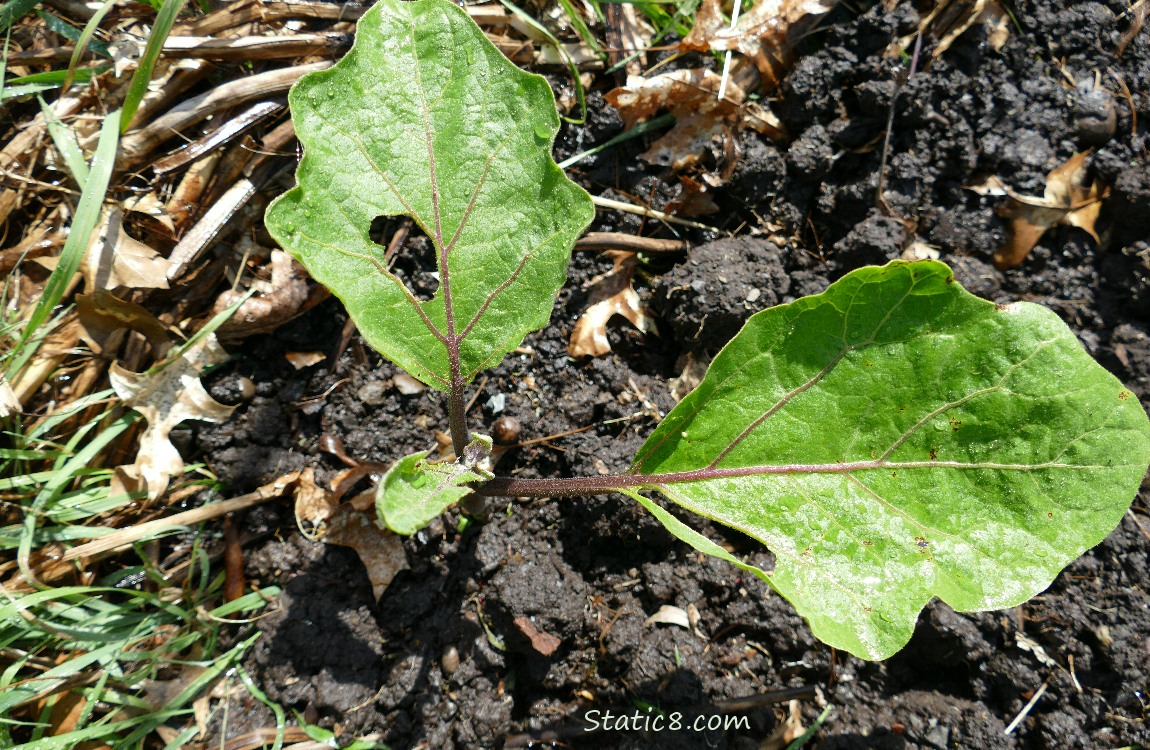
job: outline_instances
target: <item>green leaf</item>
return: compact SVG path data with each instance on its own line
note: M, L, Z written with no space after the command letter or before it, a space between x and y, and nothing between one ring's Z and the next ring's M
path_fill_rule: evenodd
M1073 334L1052 311L1026 302L999 307L963 291L945 265L935 262L897 263L852 272L821 294L756 314L715 359L701 384L670 413L639 451L633 472L653 476L649 485L683 507L762 540L777 556L769 581L807 618L819 639L864 658L880 660L908 642L920 610L935 596L962 612L1012 607L1042 591L1065 565L1102 540L1121 520L1150 463L1150 423L1138 400L1085 352Z
M571 246L594 214L589 197L556 167L549 152L560 123L545 79L519 70L492 45L466 14L447 0L381 0L359 22L355 47L334 68L305 76L293 87L289 99L297 132L306 151L297 173L299 185L270 206L265 220L272 235L305 265L313 277L341 298L363 335L376 349L427 384L442 391L460 387L520 344L526 334L543 326L564 280ZM410 215L432 241L441 283L432 300L420 301L386 267L382 248L368 237L372 221L379 216Z
M377 511L380 518L388 528L399 534L410 535L423 528L433 519L472 491L468 484L490 479L492 475L480 466L491 454L492 442L490 437L473 434L471 443L465 448L462 462L432 462L427 460L430 451L408 455L396 462L383 477L377 492Z

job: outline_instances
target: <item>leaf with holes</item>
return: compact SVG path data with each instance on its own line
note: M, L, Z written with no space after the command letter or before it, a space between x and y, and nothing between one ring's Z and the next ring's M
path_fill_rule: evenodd
M821 640L867 659L885 658L906 644L921 609L936 595L960 612L1016 606L1044 589L1064 566L1104 538L1124 515L1150 461L1150 424L1137 399L1088 355L1065 324L1047 308L1027 303L997 306L963 291L945 265L928 261L861 269L833 284L825 293L758 313L715 359L700 385L675 408L641 448L634 465L632 485L656 490L684 508L750 534L775 553L776 568L762 576L795 605ZM644 498L675 535L711 555L721 549Z
M376 349L427 384L441 390L456 390L520 344L526 334L546 324L555 297L564 282L571 246L594 215L589 196L557 168L549 151L560 124L546 79L519 70L494 47L465 13L447 0L381 0L359 21L354 49L332 69L304 76L292 89L289 99L296 129L306 152L297 172L298 186L271 204L266 223L273 236L305 265L312 276L342 299L362 334ZM432 242L440 285L431 301L421 301L385 264L383 249L369 238L369 228L378 216L410 215Z

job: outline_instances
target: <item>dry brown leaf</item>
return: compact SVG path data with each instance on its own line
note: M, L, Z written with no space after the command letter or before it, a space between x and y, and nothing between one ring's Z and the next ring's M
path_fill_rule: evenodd
M120 287L133 288L169 288L167 273L170 263L150 247L127 234L123 227L123 212L115 207L105 209L102 223L96 237L87 250L81 268L89 292Z
M354 549L366 568L375 599L379 599L396 574L408 566L401 539L396 534L379 526L375 520L374 502L361 511L351 503L340 504L333 493L316 484L313 470L309 468L301 472L295 491L295 513L298 527L307 538Z
M330 520L336 514L339 504L333 492L327 490L316 484L313 470L309 467L301 472L294 489L294 511L298 528L305 537L314 541L321 539L328 533Z
M167 328L146 309L137 303L121 300L107 290L100 289L88 294L76 294L76 307L81 330L81 337L96 354L102 353L109 336L116 331L125 328L136 331L145 336L157 357L163 356L171 339Z
M637 253L624 251L607 251L607 255L613 260L613 268L609 272L594 280L587 307L576 323L569 342L568 352L571 357L590 356L597 357L606 355L612 350L605 330L609 319L615 315L622 315L639 330L645 333L654 329L654 322L648 315L631 283L637 261Z
M271 252L271 291L258 297L252 297L243 302L232 318L221 327L220 332L225 339L239 338L273 331L298 313L308 298L307 274L303 267L288 254L279 249ZM243 293L236 291L226 291L218 297L213 308L212 315L221 312L242 297Z
M374 599L378 601L394 577L401 571L409 567L401 538L392 531L380 527L376 521L374 506L366 512L355 511L348 505L344 505L329 523L329 529L324 542L353 548L364 564L372 586Z
M171 477L182 473L184 461L169 438L170 431L184 420L193 419L212 422L223 422L229 418L234 408L219 403L209 395L198 377L205 368L223 362L227 355L212 333L201 341L185 350L178 356L142 373L130 372L114 362L108 372L114 390L124 403L139 412L148 423L142 436L135 463L117 468L117 474L125 488L138 487L147 490L148 499L156 499L164 492Z
M675 625L688 630L692 628L688 612L676 606L663 604L656 613L647 618L644 622L644 627L649 627L654 624L662 624Z
M684 69L646 78L629 75L626 87L613 89L605 97L618 110L628 128L650 119L660 112L669 111L676 117L675 125L639 157L650 163L685 170L697 164L706 150L715 143L730 139L736 130L749 127L774 137L781 136L782 126L771 113L751 103L744 103L746 93L733 82L729 82L724 99L720 100L717 96L721 80L719 75L707 69Z
M22 405L13 388L4 374L0 372L0 419L22 410Z
M683 48L700 51L718 51L735 50L745 55L755 63L768 87L774 89L792 64L792 45L803 23L829 12L839 0L759 0L756 5L741 16L733 28L723 16L721 0L703 0L693 28L681 44Z
M994 264L1000 269L1014 268L1021 264L1046 231L1053 227L1063 225L1077 227L1087 232L1098 243L1099 237L1095 229L1095 224L1100 214L1102 201L1108 192L1099 181L1087 182L1086 158L1089 152L1082 152L1075 155L1048 174L1044 194L1041 198L1017 194L1003 187L1009 199L999 210L999 215L1008 220L1008 240L994 255ZM994 187L992 181L987 181L987 185Z
M638 52L640 53L625 64L625 71L631 75L636 75L648 66L646 53L641 51L650 47L655 34L655 29L646 19L639 16L633 4L625 3L618 6L619 39L622 48L621 53L626 57Z
M695 355L691 351L680 357L677 366L681 366L680 375L672 379L668 383L670 393L675 402L679 402L699 384L707 371L710 361L705 355Z
M140 213L151 217L174 234L175 230L175 225L165 204L159 200L155 192L150 193L129 198L121 203L124 210Z
M790 700L788 707L787 716L759 746L759 750L782 750L787 747L797 738L803 735L806 730L802 723L801 704L796 700Z

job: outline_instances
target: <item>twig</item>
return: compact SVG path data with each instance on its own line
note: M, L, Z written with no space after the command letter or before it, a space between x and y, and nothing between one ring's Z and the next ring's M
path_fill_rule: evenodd
M597 196L591 196L593 204L601 208L610 209L647 217L666 222L694 228L718 232L717 228L670 215L664 212L649 208Z
M149 536L176 529L188 527L226 514L240 511L282 496L298 479L300 473L296 470L250 493L228 500L203 506L167 517L124 528L68 550L60 558L61 562L114 553L128 548L135 542Z
M125 166L131 167L143 161L156 147L179 131L223 110L254 99L267 97L284 92L301 77L308 73L332 67L331 61L321 61L307 65L277 69L224 84L207 93L187 100L141 129L131 132L123 138L121 145L121 157Z
M163 47L162 55L171 58L190 58L212 60L238 60L283 59L316 55L334 55L344 52L351 47L353 36L349 33L313 33L287 36L250 36L227 39L195 36L169 37Z
M270 115L280 110L282 105L271 101L262 101L254 105L198 140L181 147L175 152L152 163L152 169L157 175L174 170L210 153L219 146L232 140L246 132Z
M1033 708L1048 688L1050 677L1048 676L1041 686L1035 692L1031 698L1009 725L1004 729L1004 735L1011 735Z
M683 252L690 250L690 244L683 240L658 239L638 236L623 233L605 232L593 232L586 235L578 240L575 245L575 250L594 251L618 249L638 252L655 253Z

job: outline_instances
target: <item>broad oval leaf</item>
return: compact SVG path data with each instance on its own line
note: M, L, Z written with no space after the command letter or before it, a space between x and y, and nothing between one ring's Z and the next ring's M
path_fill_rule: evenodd
M1104 538L1120 521L1150 464L1150 424L1138 400L1085 352L1073 334L1052 311L1026 302L997 307L964 291L941 262L897 263L854 271L818 295L756 314L714 360L701 384L677 406L644 444L632 469L673 502L763 541L776 555L776 568L765 577L807 618L819 639L867 659L886 658L908 642L920 610L935 596L962 612L1015 606L1043 590L1064 566ZM685 527L672 532L701 549L699 535Z
M288 96L297 132L306 152L297 172L298 185L269 206L266 221L270 233L343 301L368 343L425 383L442 391L463 384L519 345L526 334L546 324L556 294L564 282L571 246L594 215L589 196L557 168L549 152L560 123L546 79L517 69L489 41L466 14L447 0L381 0L359 21L354 48L334 68L302 77ZM419 301L387 268L382 248L368 238L371 224L378 216L410 215L434 244L440 285L432 301Z

